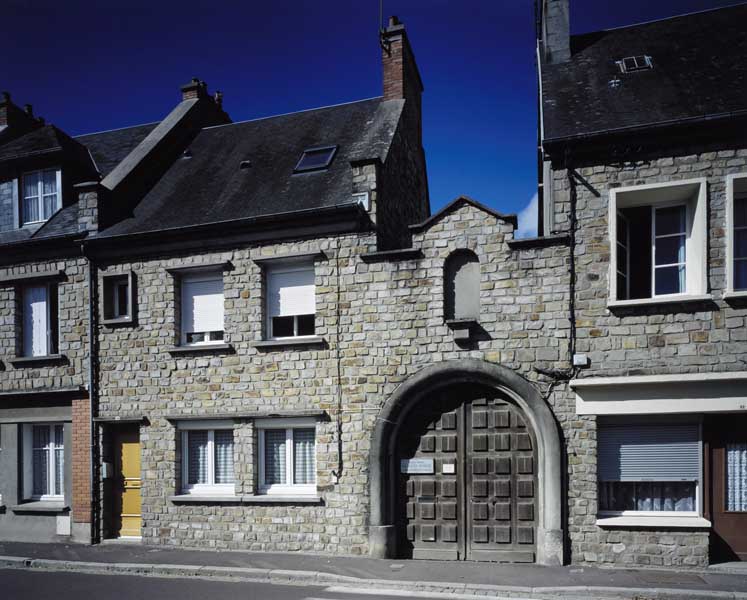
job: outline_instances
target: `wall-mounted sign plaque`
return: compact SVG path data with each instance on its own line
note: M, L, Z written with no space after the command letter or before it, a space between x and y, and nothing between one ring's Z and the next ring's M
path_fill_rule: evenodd
M401 459L400 464L400 469L402 473L409 474L434 474L434 459Z

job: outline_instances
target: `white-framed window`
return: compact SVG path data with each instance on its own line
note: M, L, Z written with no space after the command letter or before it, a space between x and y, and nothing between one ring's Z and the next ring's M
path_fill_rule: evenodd
M24 499L39 501L63 501L64 494L64 425L60 423L54 424L24 424L23 429Z
M182 493L200 495L231 495L235 494L234 455L234 435L232 423L223 421L216 422L194 422L180 425L182 447Z
M701 512L702 465L701 427L699 423L649 423L634 424L599 423L597 435L598 449L597 460L598 494L598 508L600 516L699 516Z
M288 418L286 419L259 419L255 423L259 433L259 493L285 495L316 494L316 423L313 419L301 418Z
M132 318L133 308L132 273L124 273L126 274L109 275L105 275L103 279L104 303L104 321L116 320L120 321Z
M21 179L22 202L21 209L21 220L23 225L45 222L61 208L61 171L56 169L50 169L24 173Z
M728 256L727 287L727 292L747 292L747 173L727 176L727 252Z
M58 291L56 282L22 286L21 294L22 332L22 355L26 357L39 357L52 355L57 352L58 326Z
M301 264L288 264L267 266L266 275L267 305L267 331L271 339L278 339L309 336L315 335L316 290L315 285L315 271L313 263L305 262Z
M221 272L185 274L181 276L181 345L202 345L222 342L224 338L224 292L223 277Z
M610 189L609 225L610 245L610 301L620 303L651 302L693 298L707 294L707 181L701 179Z

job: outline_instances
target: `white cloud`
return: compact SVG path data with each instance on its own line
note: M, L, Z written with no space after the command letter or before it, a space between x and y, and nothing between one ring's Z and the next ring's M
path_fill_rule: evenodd
M536 192L530 200L526 207L521 210L518 215L518 227L515 234L515 238L524 238L537 236L538 218L538 195Z

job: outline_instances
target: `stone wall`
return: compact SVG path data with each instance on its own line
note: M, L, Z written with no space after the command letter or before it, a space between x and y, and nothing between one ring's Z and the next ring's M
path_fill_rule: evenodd
M14 201L16 197L13 187L17 185L17 180L8 180L0 181L0 231L9 231L17 228L15 221L17 213L15 209L15 205Z
M399 384L425 367L439 361L473 356L513 368L545 392L549 391L533 367L561 368L565 364L568 331L566 247L553 247L517 252L507 247L513 228L469 204L463 204L414 237L414 245L423 250L423 258L391 262L364 262L359 255L376 249L375 236L348 236L276 244L194 256L166 256L124 264L105 265L105 273L133 270L138 280L138 318L136 326L100 329L101 384L100 417L109 418L146 415L150 424L141 428L143 455L143 535L146 543L237 549L292 550L362 554L368 551L368 457L371 436L380 408ZM280 412L302 409L324 409L330 420L317 423L317 475L323 506L185 503L170 500L179 490L178 417L249 413L253 410ZM259 349L251 343L262 338L262 271L253 258L321 250L326 257L316 262L317 332L326 342L318 346ZM226 261L233 266L224 273L226 339L234 352L203 355L173 355L167 351L177 337L176 279L166 270L187 264L214 264ZM463 248L471 249L480 257L482 284L479 340L465 346L458 345L443 316L443 265L450 252ZM257 455L251 420L243 418L234 427L237 492L248 494L255 490ZM552 402L567 435L583 444L586 438L571 417L574 403L567 394L554 395ZM342 434L342 470L338 474L337 435L338 418Z
M726 264L726 175L747 172L747 150L714 147L698 153L687 148L666 150L667 155L652 154L634 162L586 163L577 167L577 172L599 195L580 183L577 187L577 228L575 252L577 271L576 315L578 352L588 353L591 365L580 373L579 377L723 372L746 370L747 336L745 303L724 299ZM708 281L713 300L699 303L658 305L608 309L608 278L610 255L608 221L609 191L616 187L667 182L703 177L708 180ZM595 417L574 417L571 411L573 437L569 439L569 528L574 562L677 566L703 566L708 564L708 532L655 530L602 530L595 525L597 506ZM566 171L556 166L554 173L555 219L561 231L569 231L570 185ZM573 393L565 399L571 407Z

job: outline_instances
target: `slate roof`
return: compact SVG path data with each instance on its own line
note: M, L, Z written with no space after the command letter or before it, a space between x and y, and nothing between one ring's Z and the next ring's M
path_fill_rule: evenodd
M362 101L203 129L188 147L192 157L178 158L136 207L132 216L116 223L96 236L100 237L149 232L328 207L351 203L352 179L351 160L385 159L404 105L403 101L377 98ZM294 169L304 149L337 144L338 150L330 166L322 171L294 174ZM241 161L250 161L250 167L240 168Z
M107 175L157 126L158 122L146 124L119 129L77 136L74 139L87 147L93 158L97 169L103 178Z
M0 146L0 161L27 157L60 151L65 148L75 146L75 144L71 138L53 125L45 125L27 133Z
M735 6L571 37L571 59L563 63L542 65L542 103L545 140L597 134L605 131L646 126L747 110L747 3ZM615 61L634 55L651 55L654 69L623 74ZM620 80L618 85L610 85L611 80Z

